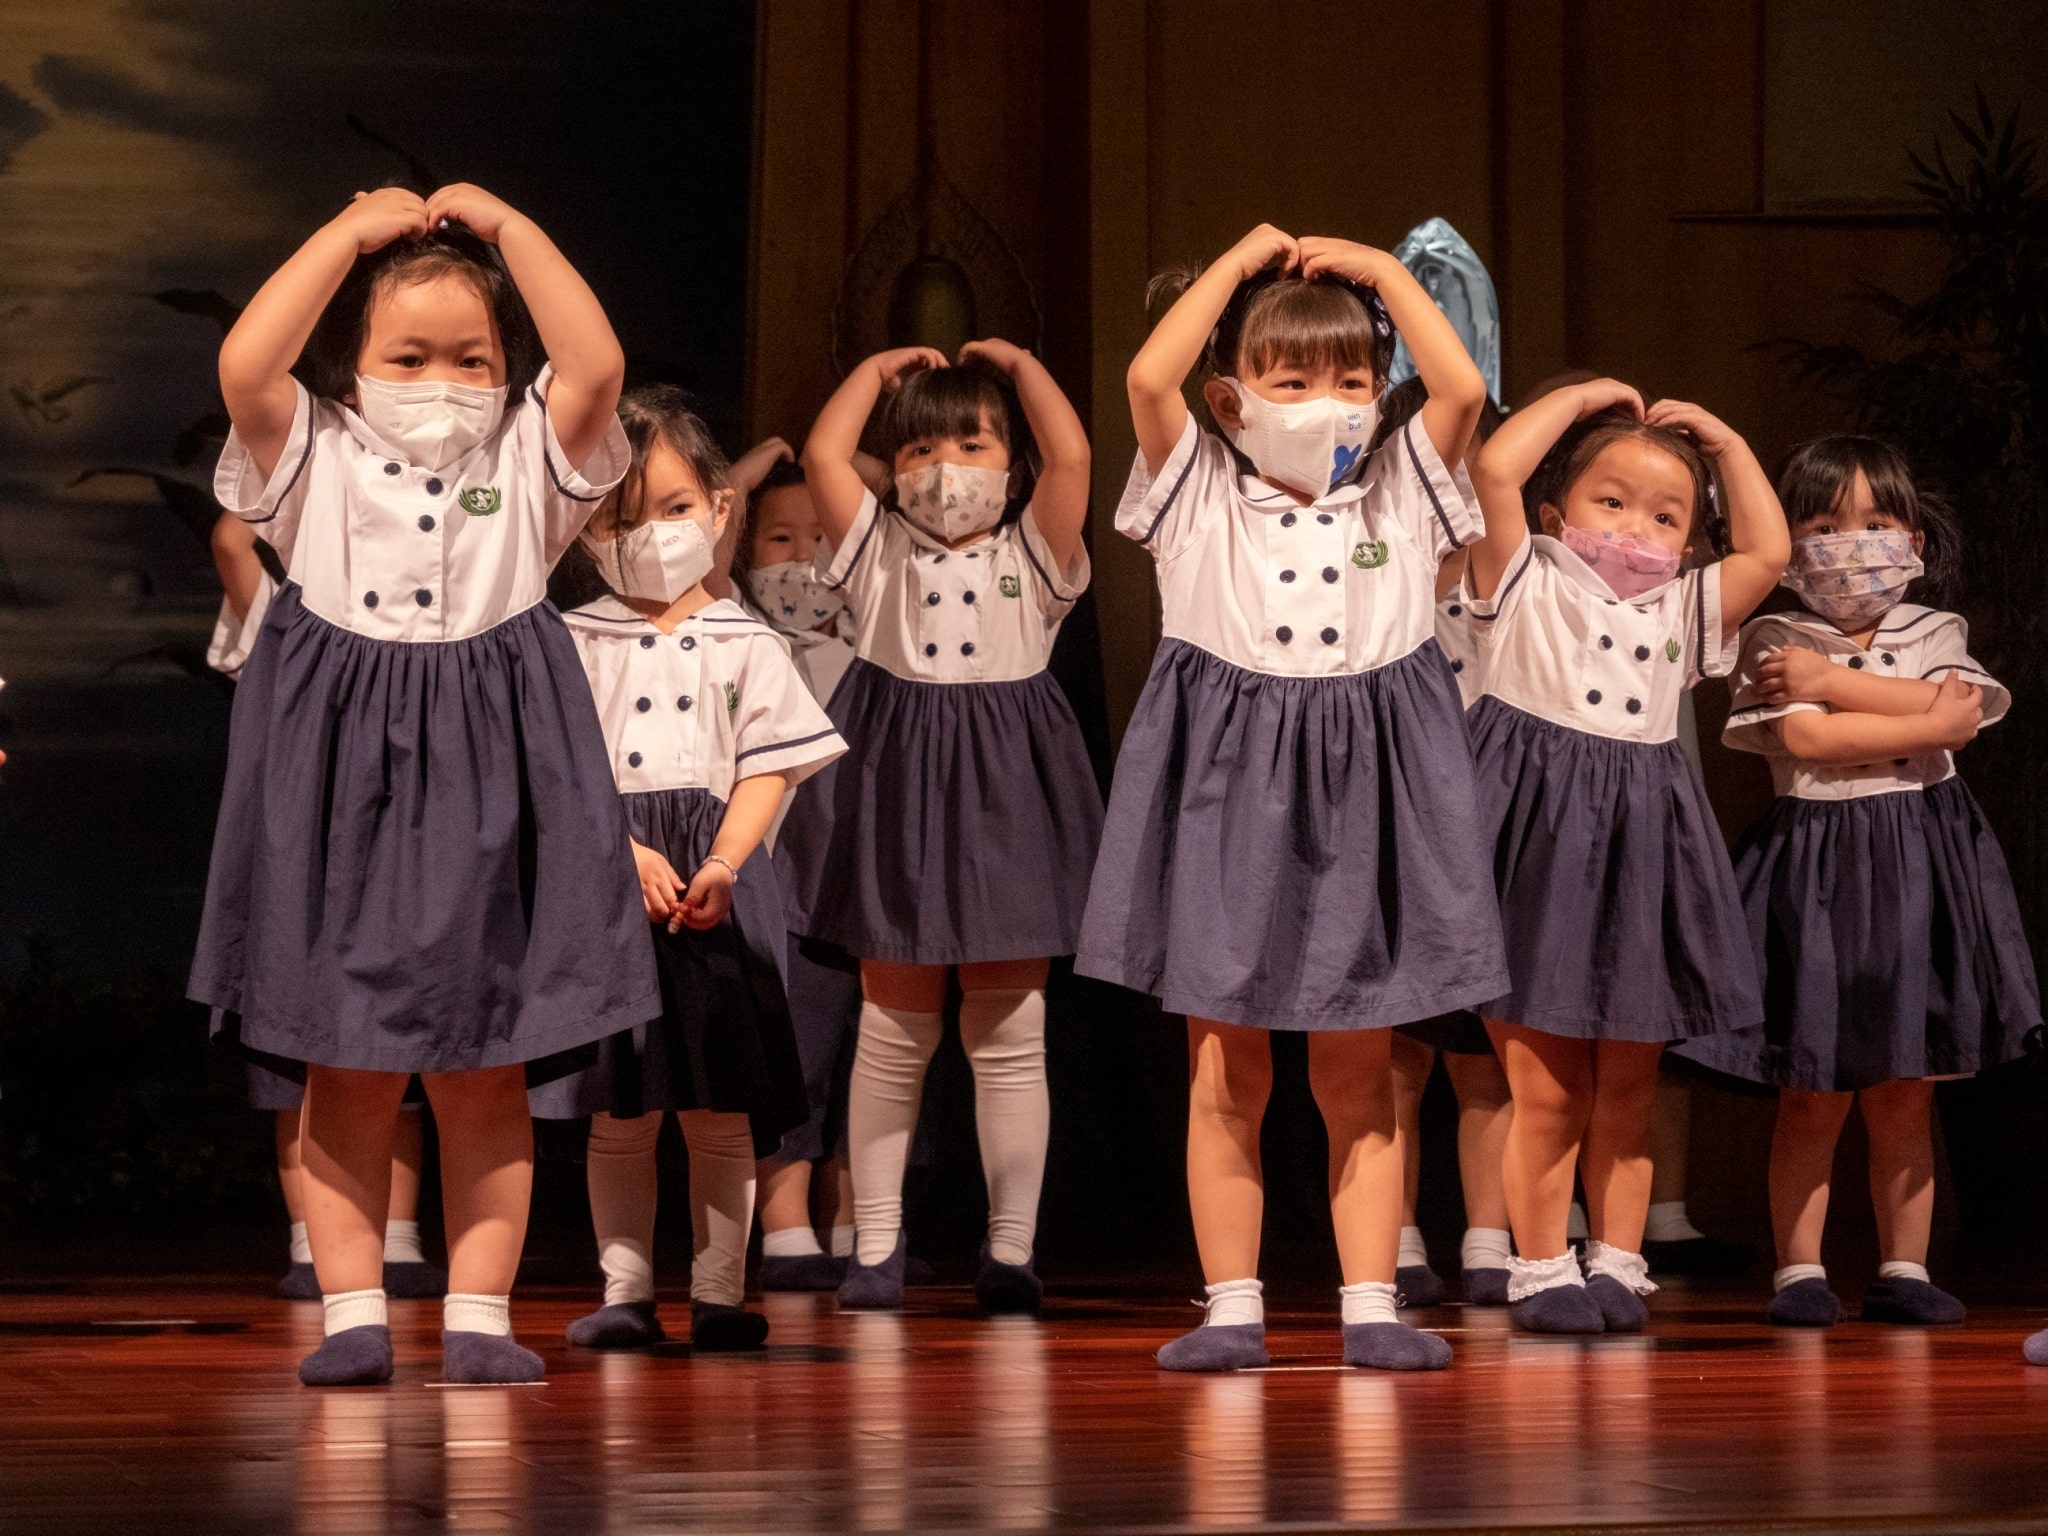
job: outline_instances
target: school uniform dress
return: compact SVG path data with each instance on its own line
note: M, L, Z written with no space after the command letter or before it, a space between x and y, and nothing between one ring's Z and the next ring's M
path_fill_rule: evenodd
M438 472L416 466L382 441L355 412L299 389L292 427L271 475L262 476L239 436L231 436L215 477L218 500L259 529L289 567L244 665L233 708L227 773L189 995L215 1009L215 1035L280 1072L301 1076L304 1063L380 1071L445 1072L524 1063L535 1078L563 1069L572 1054L659 1011L645 920L590 690L564 623L544 595L547 572L630 461L616 421L580 473L568 465L544 404L553 374L546 369L489 439Z
M1697 771L1677 737L1681 699L1702 677L1727 674L1735 660L1733 637L1723 637L1719 565L1697 569L1625 602L1562 542L1538 534L1523 541L1490 600L1464 596L1474 615L1490 629L1486 690L1471 716L1481 821L1490 844L1512 983L1483 1008L1487 1017L1574 1038L1668 1042L1755 1024L1762 1018L1758 979L1729 859Z
M1391 437L1345 482L1308 506L1240 471L1228 447L1191 420L1156 475L1139 455L1117 513L1117 528L1153 553L1163 604L1163 638L1122 746L1076 970L1157 996L1166 1009L1231 1024L1294 1030L1375 1028L1421 1020L1495 996L1506 980L1497 913L1476 822L1471 763L1457 679L1432 633L1436 566L1483 526L1467 481L1446 467L1416 423Z
M951 550L869 495L822 573L849 600L857 651L827 709L849 747L846 757L802 788L779 841L791 874L791 929L865 958L935 966L1072 954L1101 826L1101 798L1072 708L1046 666L1061 623L1087 586L1090 564L1081 547L1062 568L1028 508L976 544Z
M1969 655L1966 623L1954 614L1904 603L1887 614L1866 649L1805 611L1767 615L1745 625L1724 744L1767 757L1779 798L1738 847L1735 866L1753 943L1765 969L1763 1026L1695 1043L1685 1055L1753 1082L1814 1091L1849 1091L1889 1081L1970 1074L2023 1054L2025 1035L2042 1022L2038 990L2016 897L2001 850L1946 750L1856 765L1806 764L1788 753L1773 723L1800 712L1831 712L1823 704L1763 702L1755 691L1761 664L1779 649L1802 646L1840 665L1888 677L1938 680L1951 669L1982 690L1986 726L2004 718L2011 695Z
M626 820L635 841L662 854L686 883L708 856L737 782L777 772L801 781L842 752L843 744L801 680L780 636L731 601L714 601L665 634L614 596L569 612L566 621L589 677ZM624 1118L659 1111L706 1110L749 1114L759 1150L771 1150L783 1133L806 1118L805 1091L782 975L785 932L782 899L771 860L758 855L745 861L734 881L730 915L713 930L669 932L640 914L641 931L651 935L660 981L660 1017L603 1040L594 1066L530 1091L530 1105L539 1118L574 1118L600 1111Z

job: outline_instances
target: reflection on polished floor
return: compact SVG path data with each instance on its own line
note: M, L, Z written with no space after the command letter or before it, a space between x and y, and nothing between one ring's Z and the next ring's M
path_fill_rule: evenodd
M1649 1336L1582 1343L1510 1337L1500 1311L1430 1312L1460 1351L1450 1373L1401 1379L1337 1368L1333 1320L1306 1312L1276 1312L1273 1371L1232 1377L1175 1377L1155 1370L1149 1351L1195 1316L1189 1307L1102 1290L1064 1291L1042 1323L978 1321L965 1292L934 1288L906 1315L836 1313L829 1298L769 1297L774 1333L766 1354L691 1360L686 1349L603 1357L558 1342L583 1293L540 1289L514 1303L519 1336L548 1355L551 1379L530 1389L436 1386L436 1307L396 1305L401 1377L392 1389L317 1393L298 1388L290 1368L317 1335L319 1311L197 1282L85 1285L0 1295L0 1532L401 1532L427 1529L590 1532L1177 1531L1638 1527L1682 1529L2035 1530L2048 1526L2048 1372L2021 1364L2018 1342L2039 1320L2015 1310L1982 1309L1963 1330L1919 1331L1848 1325L1821 1336L1767 1330L1751 1294L1666 1291Z

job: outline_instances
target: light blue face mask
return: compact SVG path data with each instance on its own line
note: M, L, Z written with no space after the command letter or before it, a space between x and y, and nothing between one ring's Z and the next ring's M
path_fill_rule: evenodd
M1392 251L1446 315L1485 379L1490 397L1500 399L1501 377L1499 306L1493 283L1476 250L1444 218L1434 216L1411 230ZM1417 370L1405 344L1397 338L1395 355L1387 377L1390 387L1416 375Z

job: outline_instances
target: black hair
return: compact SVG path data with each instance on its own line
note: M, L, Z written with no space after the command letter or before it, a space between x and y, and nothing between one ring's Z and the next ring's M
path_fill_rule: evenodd
M1862 472L1876 507L1922 537L1921 558L1925 572L1907 588L1907 597L1942 607L1953 601L1960 582L1962 533L1958 516L1949 502L1921 491L1914 482L1908 462L1896 448L1880 439L1858 434L1833 434L1810 440L1793 449L1780 476L1777 489L1791 528L1835 512L1852 490L1856 473Z
M1547 503L1562 512L1570 491L1606 448L1622 440L1639 439L1669 454L1689 473L1694 489L1692 516L1686 543L1696 565L1727 553L1727 527L1710 462L1687 432L1644 422L1622 406L1601 410L1569 427L1540 462L1524 490L1525 507L1533 511Z
M907 444L930 438L965 437L980 433L984 419L1008 453L1016 493L1009 498L1003 521L1013 521L1028 503L1038 470L1037 448L1012 381L999 367L977 356L946 368L929 368L907 375L884 402L876 424L878 456L893 469L895 454ZM893 486L883 500L894 507Z
M807 479L799 459L777 460L762 478L740 512L731 543L731 554L728 572L734 599L766 620L773 622L759 604L746 579L755 565L753 544L756 537L759 510L769 492L807 486Z
M1203 358L1205 370L1219 376L1240 376L1244 368L1257 375L1284 361L1304 366L1365 367L1383 384L1394 357L1396 333L1384 303L1372 288L1331 274L1308 279L1269 268L1238 283L1210 335ZM1200 274L1198 269L1183 267L1160 274L1147 287L1147 307L1156 320Z
M352 393L374 305L393 288L455 273L471 283L493 317L504 359L508 403L516 403L538 374L544 354L536 327L498 248L456 221L448 221L416 240L398 239L377 250L358 257L321 313L293 371L312 394L339 401Z

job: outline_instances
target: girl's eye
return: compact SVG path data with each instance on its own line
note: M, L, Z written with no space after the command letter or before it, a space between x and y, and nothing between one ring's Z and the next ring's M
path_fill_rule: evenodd
M405 354L394 360L397 366L405 368L415 368L423 366L424 359L415 354Z
M1671 514L1665 513L1657 514L1656 520L1660 525L1669 526L1675 526L1675 520Z
M1601 505L1609 510L1618 511L1622 509L1622 504L1619 498L1611 497L1601 498Z
M462 360L460 366L467 369L480 369L488 367L488 361L481 357L470 357Z

